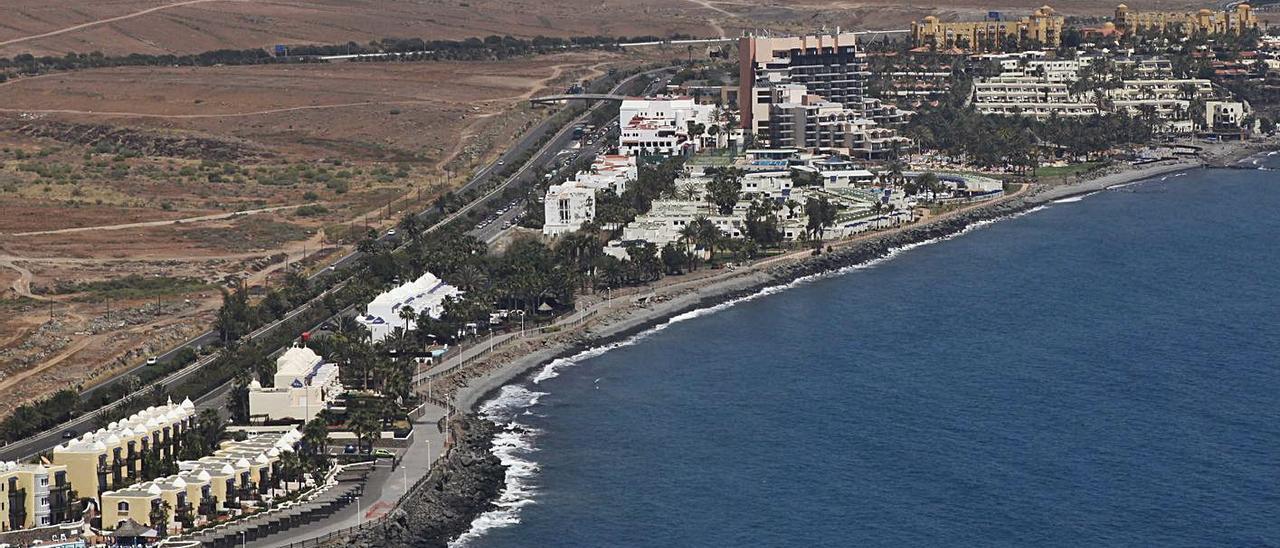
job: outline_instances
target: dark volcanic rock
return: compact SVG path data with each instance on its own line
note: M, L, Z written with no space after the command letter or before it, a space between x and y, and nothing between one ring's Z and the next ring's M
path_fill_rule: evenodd
M500 427L490 421L471 415L455 421L456 444L404 504L381 522L373 524L359 532L327 542L327 546L388 547L445 547L450 541L468 530L473 518L492 508L503 487L506 467L491 452L493 440Z
M976 223L1003 218L1020 213L1038 205L1023 198L1016 198L1010 200L981 207L943 219L876 237L792 264L777 267L770 273L776 278L771 284L868 262L886 256L894 250L909 245L955 235Z

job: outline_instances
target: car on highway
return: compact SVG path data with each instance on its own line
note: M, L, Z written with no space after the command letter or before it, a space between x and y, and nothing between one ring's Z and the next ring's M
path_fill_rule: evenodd
M78 434L76 430L72 429L68 429L62 432L62 439L75 439Z
M159 359L155 356L151 356L153 357L149 357L146 361L146 365L149 366L153 366L157 364Z

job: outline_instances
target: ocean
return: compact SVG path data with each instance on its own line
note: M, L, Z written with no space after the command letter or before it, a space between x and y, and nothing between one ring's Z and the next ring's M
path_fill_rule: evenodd
M936 243L917 246L873 264L798 282L751 298L689 314L630 340L549 365L484 405L487 415L516 426L500 438L496 452L512 466L499 510L483 515L457 544L485 548L556 546L1280 546L1280 178L1275 171L1214 169L1147 181L1067 200ZM1280 157L1271 156L1249 166L1280 167Z

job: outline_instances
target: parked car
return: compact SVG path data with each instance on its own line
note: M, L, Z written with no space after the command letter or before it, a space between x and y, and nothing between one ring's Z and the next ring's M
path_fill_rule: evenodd
M380 458L394 458L394 453L387 449L376 449L373 453L374 456Z

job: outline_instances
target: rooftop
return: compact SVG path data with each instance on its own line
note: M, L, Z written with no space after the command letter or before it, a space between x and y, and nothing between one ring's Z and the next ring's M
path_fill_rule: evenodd
M88 452L95 453L106 450L110 445L118 444L123 440L138 436L189 418L195 414L195 406L189 398L176 404L171 401L161 406L152 406L138 412L123 420L110 423L107 427L91 432L86 433L78 439L67 442L54 448L54 453L75 452Z

